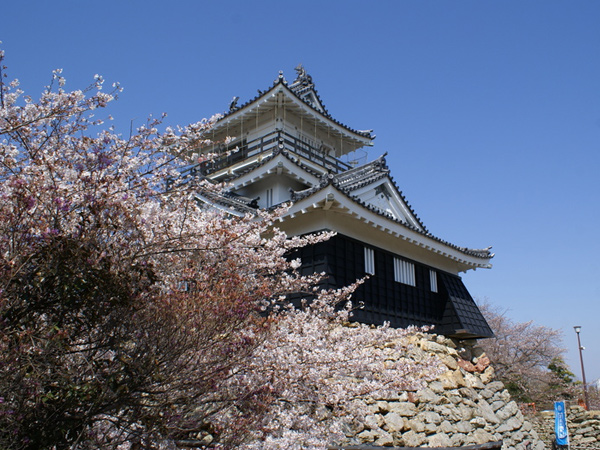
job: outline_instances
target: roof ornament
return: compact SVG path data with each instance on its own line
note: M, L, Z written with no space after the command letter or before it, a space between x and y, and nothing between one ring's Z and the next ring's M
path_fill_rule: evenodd
M302 84L300 85L306 86L313 85L312 76L308 75L305 69L302 64L302 62L295 67L296 74L297 72L297 77L295 81L294 79L293 85Z
M329 173L324 173L320 178L319 186L322 187L324 187L332 183L334 179L334 175L328 172Z
M229 106L229 112L231 112L238 108L237 103L239 99L239 96L234 96Z
M287 82L284 77L283 72L284 71L280 70L278 76L278 77L274 82L273 84L275 85L279 83L284 83L282 84L287 85Z
M308 74L301 63L294 68L297 74L296 78L290 86L291 91L303 100L315 108L324 113L325 111L316 93L312 77Z

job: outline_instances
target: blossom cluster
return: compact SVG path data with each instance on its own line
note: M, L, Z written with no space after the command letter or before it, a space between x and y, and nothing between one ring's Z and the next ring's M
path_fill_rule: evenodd
M290 238L275 226L286 208L234 218L198 202L197 192L223 189L197 177L181 177L183 169L208 156L198 151L207 144L207 132L218 117L160 133L160 120L151 120L125 139L94 116L118 96L119 86L106 93L99 75L88 89L67 92L61 72L57 70L37 101L23 94L16 81L0 87L0 447L8 449L72 448L135 448L209 435L220 445L253 448L320 448L343 437L343 421L324 420L325 416L360 420L362 412L353 406L352 398L401 389L416 389L436 372L436 361L388 361L381 350L392 341L401 348L408 331L385 327L347 326L351 307L339 307L348 300L356 286L332 292L317 292L313 289L321 275L300 276L300 261L286 258L294 249L326 240L332 233ZM312 291L312 300L297 309L285 304L287 294Z

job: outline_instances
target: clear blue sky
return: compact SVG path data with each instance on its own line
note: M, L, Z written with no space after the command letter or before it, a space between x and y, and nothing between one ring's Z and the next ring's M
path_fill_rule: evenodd
M246 101L270 85L281 69L290 82L295 76L294 67L301 62L312 76L329 113L355 129L375 129L375 147L369 150L370 160L386 151L395 180L431 233L461 246L495 248L494 269L467 273L463 278L473 295L507 310L512 319L563 329L570 367L581 376L573 325L581 325L588 381L600 378L600 31L600 2L555 0L453 1L402 0L366 2L348 1L211 1L36 1L4 2L0 23L0 39L6 52L10 78L18 77L29 94L37 94L49 80L52 68L63 68L70 89L85 87L97 72L110 82L119 81L125 89L120 99L110 110L119 129L126 133L131 122L138 127L149 114L168 113L167 124L186 124L225 110L234 94Z

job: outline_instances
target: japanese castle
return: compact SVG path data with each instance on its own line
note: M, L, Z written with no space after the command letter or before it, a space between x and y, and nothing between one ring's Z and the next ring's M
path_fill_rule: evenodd
M299 64L296 78L290 85L281 72L270 88L259 92L256 97L239 106L235 96L226 114L214 124L211 139L217 142L234 135L234 141L213 151L223 155L192 170L211 180L229 183L231 187L223 196L205 195L201 200L234 214L243 214L261 208L271 208L284 202L292 205L280 226L289 235L298 235L325 230L334 230L338 234L327 242L301 249L295 256L302 260L302 273L324 272L328 275L321 285L325 288L340 288L369 274L369 279L354 293L353 302L363 302L364 307L355 311L353 319L363 323L380 324L388 322L395 327L414 325L434 325L434 332L459 339L492 337L492 332L458 274L471 269L492 267L490 249L474 249L456 246L431 234L415 213L392 178L384 155L362 165L342 161L350 153L373 144L373 132L353 129L332 117L323 104L310 75Z

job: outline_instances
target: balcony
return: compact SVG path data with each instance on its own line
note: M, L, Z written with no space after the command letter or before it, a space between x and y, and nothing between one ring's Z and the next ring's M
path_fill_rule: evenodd
M276 150L290 152L301 158L319 165L332 173L337 174L352 168L350 165L328 154L324 151L288 133L281 131L275 131L248 142L243 141L237 148L226 148L222 150L225 154L212 160L201 163L189 169L188 173L193 175L199 173L205 176L209 176L222 170L259 155L268 156Z

